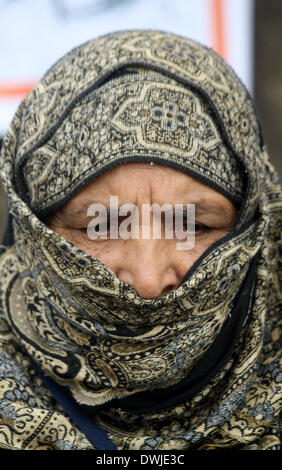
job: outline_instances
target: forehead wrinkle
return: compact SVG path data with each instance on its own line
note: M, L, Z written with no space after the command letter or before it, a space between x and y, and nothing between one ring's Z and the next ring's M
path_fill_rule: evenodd
M125 203L134 203L137 205L144 203L152 204L158 202L161 206L164 203L174 204L178 203L183 204L195 204L195 209L197 214L225 214L229 211L221 199L226 198L213 189L189 176L179 172L181 179L177 181L177 185L173 184L175 175L166 171L166 167L137 164L127 164L125 172L121 171L126 167L122 166L116 168L110 173L106 173L99 178L93 181L85 187L59 211L64 215L68 217L86 216L89 206L94 203L99 203L109 207L110 196L119 196L119 207ZM160 191L160 178L154 179L155 175L161 170L161 181L162 191ZM210 193L206 194L203 189L205 189ZM139 170L131 172L130 169ZM143 170L147 170L145 174Z
M153 191L151 177L146 183L147 188L146 189L146 196L148 193L148 199L145 203L152 205L154 201L153 198ZM136 204L138 207L138 201L140 194L140 193L136 191ZM141 203L142 205L142 200ZM143 202L144 204L144 201Z
M139 201L142 203L146 202L152 203L152 197L154 181L152 181L152 175L151 169L147 163L146 166L136 165L136 170L138 171L132 173L132 169L134 169L134 164L126 166L126 172L121 172L122 168L118 168L118 176L117 178L113 176L109 179L109 196L117 195L119 199L119 206L120 206L126 203L132 203L137 206ZM148 175L143 175L143 170L150 171Z

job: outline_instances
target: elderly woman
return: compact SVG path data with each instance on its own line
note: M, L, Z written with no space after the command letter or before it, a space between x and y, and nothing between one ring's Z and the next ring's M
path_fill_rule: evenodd
M251 98L232 70L212 51L194 42L175 35L156 31L125 31L99 38L73 50L52 67L19 107L4 142L1 160L1 178L7 194L10 216L0 260L0 426L0 447L8 449L78 449L183 450L224 448L274 450L280 448L279 427L279 332L278 321L281 297L278 271L281 254L281 194L277 176L268 158ZM89 231L95 213L88 210L95 203L109 212L113 195L118 201L117 210L126 203L138 209L137 226L146 226L141 213L144 205L195 207L195 242L187 249L179 249L177 236L166 237L167 219L159 217L161 237L153 237L150 213L147 237L122 236L118 230L125 221L126 212L117 211L115 219L117 237L111 237L111 216ZM177 217L174 210L170 228L175 234ZM100 237L93 236L101 224L104 228Z

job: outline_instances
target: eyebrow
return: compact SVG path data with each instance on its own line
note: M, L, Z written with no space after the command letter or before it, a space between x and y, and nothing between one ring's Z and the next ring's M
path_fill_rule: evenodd
M185 204L195 204L195 211L196 215L199 215L208 213L212 213L217 215L221 215L227 211L218 203L212 203L205 200L197 200L187 203L182 203L185 208ZM92 217L87 215L87 211L89 207L93 204L104 204L101 202L97 202L98 201L87 201L82 204L76 209L69 208L62 211L62 214L67 217L76 217L83 216ZM105 204L107 210L107 214L109 214L110 208Z
M220 205L221 204L215 203L209 203L205 201L200 201L202 202L194 202L195 206L196 213L209 213L211 212L217 214L221 214L226 212L225 208Z
M91 201L88 200L83 203L77 208L72 208L71 206L68 208L66 208L66 207L62 209L61 214L67 217L70 217L87 216L87 211L89 207L93 204L104 204L101 202L99 202L91 200Z

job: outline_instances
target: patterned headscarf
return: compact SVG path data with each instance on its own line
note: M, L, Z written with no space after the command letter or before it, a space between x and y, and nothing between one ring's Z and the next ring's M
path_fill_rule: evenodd
M107 35L76 48L53 66L19 107L5 138L1 158L1 179L8 198L12 246L4 248L0 261L0 447L16 449L99 449L97 442L85 429L103 430L117 449L207 449L211 448L276 449L280 448L279 427L279 340L278 317L281 304L281 280L279 274L281 251L281 195L278 179L266 152L257 118L249 95L232 70L212 51L190 40L163 32L138 30ZM130 161L156 162L188 173L227 196L240 209L233 231L210 247L188 271L178 288L166 295L153 299L142 298L102 263L64 239L44 224L46 217L67 202L87 184L112 167ZM72 414L69 404L77 410Z

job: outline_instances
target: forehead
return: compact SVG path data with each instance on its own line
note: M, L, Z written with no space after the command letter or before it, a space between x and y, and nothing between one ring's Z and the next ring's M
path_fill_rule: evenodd
M186 173L168 166L154 163L153 165L145 162L134 162L130 163L125 163L108 170L83 188L73 199L78 198L83 198L89 194L103 194L117 192L120 194L132 191L145 191L148 186L160 195L162 192L174 194L186 193L192 191L198 191L221 196L218 192L190 175Z
M224 195L188 174L165 165L157 164L152 165L145 162L134 162L130 163L125 163L108 170L86 186L76 195L71 200L68 204L77 206L86 202L96 201L107 204L111 195L118 195L121 204L129 202L134 203L138 200L141 202L158 202L159 204L179 202L180 203L195 203L204 201L228 208L235 207Z

